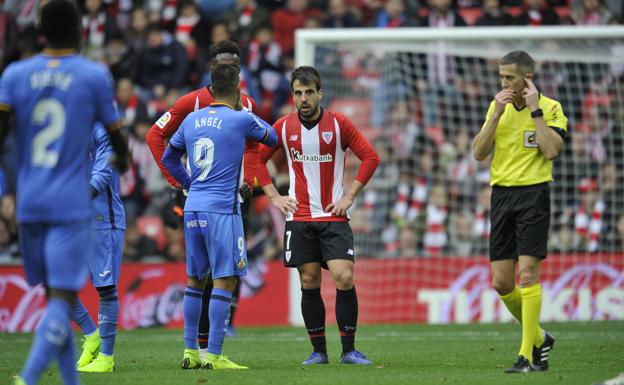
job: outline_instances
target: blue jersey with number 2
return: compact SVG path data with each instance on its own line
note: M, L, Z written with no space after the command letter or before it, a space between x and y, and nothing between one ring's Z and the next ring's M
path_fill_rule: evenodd
M233 110L227 105L216 103L188 115L170 141L170 145L187 153L191 171L191 183L184 211L200 211L225 214L240 214L240 204L238 198L238 190L240 183L244 146L247 139L259 141L273 147L278 142L275 130L268 124L250 112Z
M89 182L90 172L88 157L93 127L96 121L109 125L117 121L119 116L113 101L112 79L104 67L77 55L53 56L42 54L10 65L4 72L0 81L0 107L12 110L17 117L18 165L17 196L17 217L20 222L63 222L88 219L91 214Z

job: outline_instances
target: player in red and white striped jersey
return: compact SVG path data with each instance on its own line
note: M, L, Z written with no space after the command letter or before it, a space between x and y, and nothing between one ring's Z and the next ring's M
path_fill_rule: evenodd
M146 136L146 141L156 162L169 183L175 188L180 189L179 184L162 163L162 160L168 141L178 129L182 122L190 113L206 107L216 100L208 86L192 91L179 98L173 106L151 127ZM229 64L240 66L240 48L234 41L225 40L210 46L211 70L218 64ZM207 285L202 298L203 302L202 315L200 320L198 337L201 355L205 354L207 349L209 328L208 313L208 305L212 289L212 280ZM256 144L246 145L245 149L244 182L242 191L246 191L250 194L253 183L253 174L255 174L255 167L249 163L257 164L257 160L252 153L252 149ZM251 111L255 110L255 101L246 94L241 93L241 107ZM236 309L240 286L240 281L235 291L230 312L230 322L232 320ZM179 191L177 201L184 201ZM249 196L247 196L244 203L249 204ZM246 212L247 210L244 205L241 211ZM181 207L177 215L182 214Z
M298 268L302 289L302 313L314 351L303 364L323 364L328 362L325 338L325 309L320 292L321 280L321 267L329 269L337 289L336 298L336 318L340 331L342 346L341 362L351 364L371 364L370 360L355 349L354 344L358 310L357 297L353 281L354 253L352 232L348 222L347 211L373 174L379 163L377 152L352 123L345 116L320 108L320 101L322 97L321 80L318 71L312 67L302 66L292 73L291 86L297 111L280 119L274 124L278 137L279 144L275 149L261 146L257 178L271 202L287 216L284 241L284 265ZM265 162L280 148L285 151L289 169L290 183L289 196L280 196L272 183ZM343 179L345 158L347 147L362 161L355 179L347 192L343 192Z

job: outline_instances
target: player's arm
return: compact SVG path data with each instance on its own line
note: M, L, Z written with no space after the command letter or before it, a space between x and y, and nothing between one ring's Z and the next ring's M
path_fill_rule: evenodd
M162 163L177 182L183 189L188 190L191 183L191 179L186 170L185 165L180 161L185 152L184 127L184 123L170 139L169 144L162 157Z
M339 199L335 202L330 203L325 209L326 212L331 211L333 215L341 216L345 216L356 198L373 175L380 162L380 159L375 149L370 143L357 129L352 122L345 118L341 128L341 133L343 133L343 142L346 147L350 148L353 152L361 161L361 163L355 178L349 189L344 196Z
M477 161L482 161L490 155L494 147L494 140L497 126L498 126L500 119L504 112L505 104L513 102L514 91L508 89L504 89L495 96L495 99L490 106L486 115L486 120L480 132L475 137L472 144L473 156Z
M9 65L0 78L0 150L2 150L9 131L9 120L12 109L11 105L12 105L11 89L13 88L10 84L13 78L14 69L14 65Z
M288 213L294 213L297 209L298 201L293 197L285 196L281 196L273 184L271 177L266 164L268 161L278 149L282 148L281 135L276 135L278 143L276 147L270 147L259 143L259 161L257 165L257 171L256 176L261 187L274 206L281 211L284 215L288 215ZM273 126L276 132L280 132L283 121L280 120Z
M104 128L100 123L97 123L94 129L93 138L95 150L93 167L91 172L90 183L92 198L96 197L100 194L105 193L112 180L113 172L109 164L109 160L113 153L111 144Z
M128 170L128 141L127 136L122 128L122 121L117 122L106 126L109 135L111 147L115 155L110 157L118 171L122 174Z
M249 187L249 193L254 183L254 179L256 178L259 164L259 142L271 147L272 148L276 146L278 141L277 135L273 127L264 120L249 112L249 128L247 134L247 141L245 146L244 181ZM247 187L240 193L247 192Z
M553 128L549 127L542 112L541 116L532 117L535 125L536 133L536 140L539 145L540 152L550 160L556 159L563 147L563 138L561 134ZM539 110L539 93L531 79L527 78L525 80L527 87L522 91L527 105L532 113Z
M9 130L9 124L10 110L9 106L4 104L0 104L0 151L3 147L4 143Z
M178 129L183 121L189 113L193 112L194 106L194 93L190 93L180 98L176 103L153 124L146 135L146 142L151 152L153 157L169 184L176 188L180 187L178 181L170 173L162 162L163 156L167 147L167 142Z

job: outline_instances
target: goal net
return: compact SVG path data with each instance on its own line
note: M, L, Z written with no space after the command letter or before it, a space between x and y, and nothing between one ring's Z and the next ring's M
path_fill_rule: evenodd
M313 65L321 72L324 107L348 116L376 147L382 163L351 212L357 258L355 279L360 301L361 322L490 322L511 320L511 316L502 306L491 286L487 256L490 222L489 160L476 162L471 155L471 142L482 126L487 108L500 88L497 60L512 50L526 50L537 62L535 83L540 92L560 102L570 122L564 150L554 162L554 181L551 185L551 226L549 234L549 258L544 262L542 274L544 291L543 320L624 319L624 27L575 28L505 28L358 30L297 30L296 55L297 65ZM326 305L333 306L335 291L329 275L324 277L323 293ZM352 177L360 164L352 153L345 167ZM296 283L291 291L293 304L297 302L298 288ZM295 323L301 323L295 311L292 316Z

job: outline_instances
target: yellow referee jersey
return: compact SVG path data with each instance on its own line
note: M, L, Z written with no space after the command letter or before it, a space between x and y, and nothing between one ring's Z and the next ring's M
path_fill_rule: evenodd
M493 156L490 173L490 184L502 186L523 186L552 181L552 162L539 151L533 119L527 106L519 110L512 103L508 103L500 119L495 135ZM547 126L561 129L567 132L567 119L559 102L540 94L538 105L544 114L544 119ZM496 101L492 101L487 112L486 121L490 119Z

